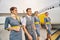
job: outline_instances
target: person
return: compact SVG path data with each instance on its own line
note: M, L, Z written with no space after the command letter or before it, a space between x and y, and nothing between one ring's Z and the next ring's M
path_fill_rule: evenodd
M9 40L22 40L22 36L21 25L21 20L17 13L18 13L17 10L17 8L15 7L11 7L10 10L11 14L8 18L7 16L5 22L5 27L4 28L9 31L10 31L10 35ZM9 26L10 24L10 28Z
M36 29L37 36L37 40L40 40L40 28L41 24L40 26L40 21L38 17L38 11L35 11L34 14L34 22Z
M49 16L48 17L48 12L46 12L45 15L47 17L44 18L45 24L47 31L47 36L46 40L50 40L49 39L51 40L51 27L52 29L51 24L51 20Z
M36 30L34 23L34 20L32 16L31 17L32 13L31 8L27 8L26 10L27 14L24 18L24 21L22 23L25 34L25 39L28 40L36 40L35 30Z

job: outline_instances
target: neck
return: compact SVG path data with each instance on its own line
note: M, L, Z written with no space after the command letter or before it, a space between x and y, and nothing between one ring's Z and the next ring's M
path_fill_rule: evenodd
M38 17L38 15L34 15L37 17Z
M31 15L26 14L29 16Z
M48 17L47 15L46 17Z
M11 14L11 16L18 16L15 14Z

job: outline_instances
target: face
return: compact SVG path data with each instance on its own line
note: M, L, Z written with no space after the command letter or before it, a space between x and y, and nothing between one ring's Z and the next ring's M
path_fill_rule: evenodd
M16 8L11 12L16 15L17 15L17 8Z
M32 11L30 10L28 10L27 13L30 17L32 15Z
M38 16L38 12L36 12L35 15Z
M48 16L48 13L44 14L47 16Z

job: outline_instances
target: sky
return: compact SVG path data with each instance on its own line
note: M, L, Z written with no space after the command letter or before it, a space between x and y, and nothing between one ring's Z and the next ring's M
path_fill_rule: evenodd
M24 11L25 13L27 8L32 8L32 12L37 11L35 10L39 11L47 7L58 4L59 2L60 4L60 1L58 0L0 0L0 13L10 13L10 9L9 11L10 7L14 6L17 7L18 11L18 13L23 13L23 9ZM51 22L54 23L60 23L59 20L60 22L60 16L59 18L60 14L60 7L55 8L50 10L46 10L49 12L49 16L51 17ZM5 18L6 17L0 17L1 21L0 19L1 23L0 21L1 24L3 22L4 24Z
M18 12L21 13L23 13L23 9L24 11L28 8L32 8L32 12L36 11L37 9L38 11L49 6L54 5L54 3L58 3L60 1L58 0L0 0L0 13L9 13L10 12L9 8L13 6L17 7L18 8Z

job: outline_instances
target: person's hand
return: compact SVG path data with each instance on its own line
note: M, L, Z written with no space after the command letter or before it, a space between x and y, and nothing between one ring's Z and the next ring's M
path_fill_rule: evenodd
M15 29L13 30L19 32L21 30L19 29Z
M32 40L32 36L30 34L28 37L29 40Z
M48 27L45 28L48 30Z
M36 27L34 27L34 30L36 30Z
M19 32L20 31L20 27L16 27L18 28L13 28L13 30Z
M42 26L40 26L40 29L42 29Z

